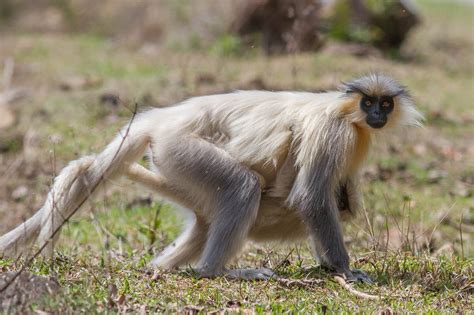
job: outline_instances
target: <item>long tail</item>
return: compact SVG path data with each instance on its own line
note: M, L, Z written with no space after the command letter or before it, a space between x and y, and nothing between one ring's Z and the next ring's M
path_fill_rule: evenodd
M61 171L59 175L55 178L54 183L43 206L28 220L6 234L0 237L0 256L18 256L26 253L31 250L31 245L35 242L44 249L43 254L52 254L54 243L59 235L59 230L66 220L74 213L105 179L111 179L123 173L129 165L143 155L150 140L148 124L142 115L138 115L122 131L98 156L88 156L72 162Z

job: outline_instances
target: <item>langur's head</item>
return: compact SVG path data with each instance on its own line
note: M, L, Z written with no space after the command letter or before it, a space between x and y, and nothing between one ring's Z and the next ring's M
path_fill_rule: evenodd
M371 74L353 80L343 84L344 97L351 99L344 107L344 111L352 121L361 127L377 129L384 128L384 129L402 125L421 125L422 116L416 109L411 97L405 87L390 77L382 74Z

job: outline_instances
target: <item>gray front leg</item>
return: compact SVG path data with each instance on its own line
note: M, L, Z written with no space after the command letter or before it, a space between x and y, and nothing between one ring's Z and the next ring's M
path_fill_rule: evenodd
M339 222L335 201L329 201L333 204L327 207L318 209L313 213L307 214L305 217L305 221L309 228L313 247L316 253L316 256L320 263L325 266L336 272L350 276L349 261L349 257L343 241L342 231Z
M349 267L349 257L343 241L342 230L340 226L338 202L336 199L336 185L333 184L334 178L331 171L336 167L328 160L322 160L319 165L314 165L309 169L302 169L298 175L289 197L289 205L297 209L308 228L311 238L313 247L316 253L316 258L325 266L338 273L346 275L346 277L353 277Z

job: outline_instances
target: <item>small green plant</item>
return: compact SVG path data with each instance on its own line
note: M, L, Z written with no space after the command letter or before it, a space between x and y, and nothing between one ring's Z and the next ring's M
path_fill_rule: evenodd
M211 48L211 52L217 55L222 56L236 56L242 54L242 44L241 39L232 35L228 34L221 37L213 44Z

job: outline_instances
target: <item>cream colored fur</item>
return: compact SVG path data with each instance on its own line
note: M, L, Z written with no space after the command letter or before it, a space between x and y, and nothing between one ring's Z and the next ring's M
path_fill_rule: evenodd
M359 110L351 107L349 113L342 111L342 105L352 100L357 103L357 96L349 97L344 92L313 93L293 92L242 91L233 93L192 98L174 107L155 109L139 114L104 151L96 156L89 156L70 163L57 177L44 205L33 217L10 232L0 237L0 255L11 256L27 253L35 240L40 247L47 242L53 243L52 235L102 181L124 174L187 208L193 208L198 212L206 208L206 200L214 192L205 192L200 188L190 192L188 187L183 187L177 179L160 173L160 168L164 162L161 158L164 146L184 135L202 139L214 145L230 158L256 172L265 184L262 188L262 198L257 217L250 230L249 237L258 240L285 239L298 238L308 234L296 212L286 207L285 203L298 171L312 169L305 166L318 160L318 155L331 148L322 148L317 144L331 142L332 137L343 137L345 151L336 153L343 155L343 162L337 177L341 179L358 175L348 171L358 137L357 126L368 129ZM396 109L388 127L417 124L421 117L409 99L399 98L396 102ZM165 259L158 260L161 265L171 267L181 263L186 255L181 252L173 254L166 252ZM133 163L148 150L153 172ZM332 134L327 126L334 118L341 121L340 133ZM359 205L358 192L351 190L350 195ZM199 214L206 216L205 211ZM183 240L190 236L184 235Z

